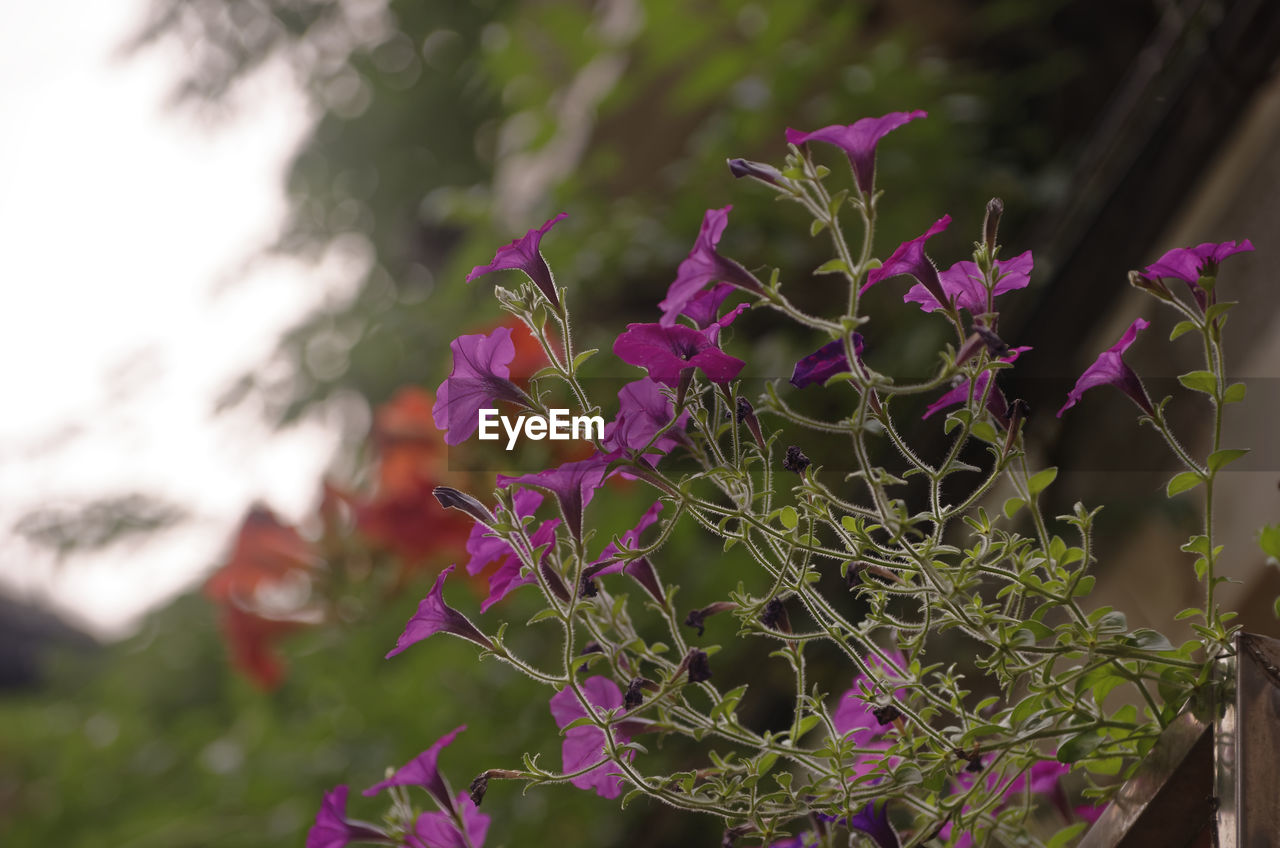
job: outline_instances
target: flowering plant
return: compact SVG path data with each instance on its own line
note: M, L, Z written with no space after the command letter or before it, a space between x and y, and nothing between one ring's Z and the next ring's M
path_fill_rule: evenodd
M1186 611L1199 637L1176 647L1155 629L1130 629L1121 611L1091 606L1094 510L1079 504L1067 515L1045 516L1040 501L1058 470L1033 468L1024 443L1025 402L1004 396L998 378L1031 348L1010 346L1000 335L998 298L1027 286L1034 263L1029 251L1002 259L999 200L990 201L973 254L939 271L925 246L952 221L947 215L880 261L873 240L881 193L875 185L875 148L885 135L925 115L909 111L807 133L788 130L789 154L783 167L732 159L729 168L804 208L834 253L816 272L841 290L839 314L813 315L789 300L781 269L760 275L717 251L731 208L708 210L694 246L662 301L660 321L629 324L612 346L615 357L638 370L617 399L593 397L581 372L597 350L579 350L570 316L572 287L558 287L538 247L561 215L504 248L467 277L520 269L528 280L496 297L537 339L547 365L519 385L510 377L510 332L462 336L453 343L454 369L436 395L435 420L451 445L471 437L480 408L502 400L545 415L552 386L565 388L584 415L617 411L587 455L535 473L504 477L487 497L439 486L436 498L471 519L467 572L491 574L484 615L473 620L445 599L452 569L443 570L388 657L440 632L452 634L549 688L549 714L563 735L559 768L532 754L518 767L487 769L457 796L436 765L458 728L373 790L390 788L395 802L382 825L347 820L344 785L326 797L307 845L330 848L360 841L411 846L479 846L490 820L477 810L493 780L565 783L626 803L638 795L724 820L726 840L778 846L1012 843L1063 845L1098 815L1116 776L1127 776L1181 710L1211 710L1218 694L1213 662L1231 650L1232 616L1215 603L1214 479L1245 452L1219 445L1223 411L1245 393L1226 381L1221 333L1232 303L1218 300L1217 270L1224 258L1253 247L1246 241L1171 251L1130 280L1183 318L1173 333L1201 339L1206 368L1181 376L1182 385L1207 397L1213 418L1211 450L1196 458L1176 439L1164 411L1122 357L1148 323L1141 318L1082 374L1058 415L1104 384L1124 391L1185 467L1167 485L1170 498L1197 488L1204 492L1204 528L1184 545L1205 588L1204 607ZM877 336L861 297L872 286L900 286L904 297L955 331L930 378L903 383L867 362ZM787 317L813 337L814 352L798 360L789 382L748 397L726 331L747 307ZM739 706L757 694L741 669L718 667L705 628L714 615L735 617L739 635L765 641L792 681L786 722L764 728L739 716ZM676 606L675 565L663 561L667 543L686 527L719 538L739 583L722 597L693 611ZM591 503L611 478L631 478L656 498L631 529L606 542L591 525ZM525 585L541 595L530 628L552 628L560 644L553 663L532 662L491 606ZM931 400L924 417L946 411L940 457L925 456L903 437L902 412L915 399ZM820 141L848 154L853 183L836 191L807 146ZM839 437L852 473L831 474L808 433ZM817 385L834 395L835 418L806 414L800 401ZM1033 814L1049 803L1060 812L1059 827L1032 826ZM678 748L684 767L665 768L653 744ZM440 811L422 812L407 792L423 787ZM819 657L837 655L847 670L833 681ZM862 227L860 243L849 242L842 218L850 213ZM641 590L642 605L625 595L629 581ZM1082 772L1069 794L1060 777Z

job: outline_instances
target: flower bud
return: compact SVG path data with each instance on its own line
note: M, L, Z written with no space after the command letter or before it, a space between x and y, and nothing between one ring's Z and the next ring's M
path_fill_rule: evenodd
M491 526L493 522L493 516L477 499L465 493L453 488L445 486L438 486L433 489L433 494L442 507L458 509L468 514L478 522L487 526Z
M790 634L792 630L784 603L776 597L769 600L766 604L760 618L762 624L768 629Z
M684 625L697 628L699 637L703 635L705 630L705 619L711 615L738 608L736 603L723 601L714 603L701 609L696 609L689 612L684 621Z
M998 198L992 198L987 204L983 227L983 243L989 256L993 253L997 244L998 228L1001 216L1004 210L1003 202Z
M783 469L799 474L803 474L804 470L811 465L811 461L801 450L798 446L791 445L787 448L783 463Z
M739 396L736 400L736 419L738 423L745 423L761 451L765 450L765 444L759 422L754 412L754 408L745 397Z
M1149 293L1161 300L1168 302L1173 302L1175 298L1161 279L1157 277L1150 277L1139 271L1129 271L1128 278L1130 285L1138 289Z
M736 178L750 177L771 185L779 185L783 178L781 173L775 168L769 165L739 158L726 160L732 175Z

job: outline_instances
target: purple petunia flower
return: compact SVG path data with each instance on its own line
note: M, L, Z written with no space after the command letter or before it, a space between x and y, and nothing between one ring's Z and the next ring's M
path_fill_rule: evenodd
M927 113L919 109L909 112L893 112L878 118L863 118L848 126L834 125L805 133L788 128L785 135L788 143L798 145L808 141L826 142L842 148L847 154L859 188L863 194L870 194L874 185L875 161L876 146L882 137L893 130L911 121L927 117Z
M536 578L532 573L521 578L522 561L508 545L506 555L501 558L499 566L489 577L489 595L481 604L481 612L485 612L496 603L518 588L536 582ZM542 523L529 539L531 546L534 550L554 542L556 529L560 523L560 519L552 519ZM541 555L539 562L544 562L550 550L549 546Z
M858 830L870 837L879 848L900 848L901 844L898 835L889 822L887 803L871 800L863 808L847 820L847 827Z
M676 278L669 287L667 297L658 305L663 311L662 326L674 326L677 317L705 286L714 281L721 281L750 291L763 292L763 286L748 270L738 263L719 255L716 249L727 223L728 215L733 206L726 206L720 209L707 209L694 247L678 268Z
M472 527L465 548L471 557L466 566L466 571L472 575L478 574L487 565L495 561L503 562L506 558L515 556L506 539L495 535L485 524L478 523ZM521 490L513 496L513 509L516 517L522 519L533 514L542 503L544 497L535 490Z
M1068 400L1057 413L1057 418L1078 402L1085 391L1101 385L1114 385L1131 398L1146 414L1154 416L1155 412L1145 388L1136 374L1123 360L1122 356L1135 341L1138 331L1146 329L1150 323L1144 319L1137 318L1117 343L1099 355L1095 362L1085 370L1068 395Z
M1219 266L1223 259L1236 253L1253 251L1254 247L1249 239L1219 243L1203 243L1193 248L1176 248L1167 252L1143 270L1145 275L1152 278L1178 278L1186 284L1203 311L1207 307L1209 295L1199 283L1201 277L1215 277Z
M427 749L400 768L390 777L364 790L363 794L369 798L386 789L395 786L418 786L426 790L441 808L451 812L455 810L454 802L447 783L438 770L438 759L442 750L454 741L458 734L466 729L466 725L460 725L440 738Z
M440 632L446 632L474 642L488 649L493 650L492 642L482 633L461 613L447 606L443 598L443 583L456 566L451 565L441 571L428 595L421 602L418 609L408 621L394 648L385 657L389 658L402 652L412 645Z
M624 564L619 561L619 548L612 540L605 546L597 560L583 570L583 580L590 580L597 576L623 572L635 579L650 595L661 602L665 599L661 584L651 563L644 557L632 560ZM634 527L624 532L620 538L627 548L636 548L640 546L639 538L642 533L656 522L663 507L662 501L657 501L646 510Z
M955 305L977 315L988 311L988 294L982 273L974 262L965 260L955 263L951 268L939 273L940 285L947 296L954 299ZM1008 260L994 262L997 281L991 292L992 299L1009 291L1025 288L1029 283L1029 276L1033 267L1033 258L1030 250ZM924 312L933 312L946 307L922 284L917 284L910 289L904 297L904 302L916 302Z
M852 369L845 352L844 341L835 340L824 345L816 351L804 357L796 363L790 382L798 389L814 384L821 384L837 374L851 371ZM858 333L851 333L855 356L861 357L864 347L863 337Z
M723 384L735 378L746 363L721 351L706 331L696 330L687 326L633 323L615 340L613 352L626 363L647 369L650 379L673 388L679 383L682 372L694 368L700 368L712 382Z
M468 283L481 276L493 271L517 269L523 271L546 297L554 307L559 308L559 301L554 281L549 267L539 251L540 240L556 223L568 216L564 213L560 213L545 223L542 227L528 231L525 235L498 249L491 264L474 267L465 279Z
M618 450L625 448L638 451L647 449L652 453L665 454L679 443L679 439L669 433L678 431L683 433L690 415L687 410L681 414L680 421L669 431L650 445L655 435L670 423L674 414L674 405L671 399L662 393L659 384L647 377L627 384L618 393L620 404L619 412L615 420L605 427L604 444L611 449Z
M491 334L462 335L450 343L454 364L450 376L439 386L432 416L437 428L446 431L445 442L455 446L468 438L478 429L480 409L490 407L499 399L530 406L527 396L509 378L509 365L516 354L510 328L499 326Z
M563 771L567 773L583 769L595 763L600 763L597 767L572 779L571 783L578 788L593 789L604 798L617 798L621 793L622 779L612 774L612 763L605 759L606 738L603 730L593 725L580 725L567 730L562 747ZM620 711L623 707L623 695L619 688L611 679L601 676L593 676L581 682L580 687L596 715L602 718L610 711ZM550 700L550 709L558 727L562 729L577 719L586 717L587 713L573 690L567 688L556 693ZM615 744L625 744L631 741L628 733L621 725L614 725L612 731ZM634 751L627 751L624 755L628 761L634 759Z
M468 794L464 792L457 795L454 803L462 816L465 834L460 831L453 817L442 811L421 812L415 823L414 832L406 837L406 848L482 848L492 817L480 812Z
M854 679L852 687L844 693L832 717L832 724L842 738L847 738L858 748L878 750L887 750L893 743L879 735L883 722L876 716L880 707L876 704L881 698L879 686L873 684L863 675L859 674ZM890 662L887 666L874 653L868 657L868 665L883 677L902 677L901 668L907 664L901 654L895 651L890 654ZM875 770L883 759L882 755L874 753L861 753L851 767L852 775L858 777L869 774ZM893 700L905 700L906 690L900 689L893 692Z
M979 398L985 393L992 374L991 370L985 370L974 380L966 380L947 391L927 407L921 419L926 419L941 410L954 405L967 403L970 397ZM998 421L1005 422L1008 416L1008 403L998 388L993 388L987 399L987 408ZM1001 361L1013 363L1023 353L1033 348L1029 346L1010 348L1008 353L1001 357Z
M565 463L559 466L539 472L513 477L498 475L497 480L498 486L502 488L512 485L542 489L555 496L563 514L567 526L575 539L581 539L583 511L605 478L607 468L613 457L607 454L596 454L586 459Z
M869 288L882 280L902 275L912 275L938 303L947 303L949 298L941 283L938 272L932 261L925 253L925 242L931 237L944 230L949 226L952 217L944 215L923 234L900 245L881 266L870 271L860 293L865 293Z
M337 785L332 791L325 793L323 801L314 823L307 833L305 848L344 848L351 842L376 842L391 844L391 840L387 834L371 825L346 819L346 807L349 787L345 785Z

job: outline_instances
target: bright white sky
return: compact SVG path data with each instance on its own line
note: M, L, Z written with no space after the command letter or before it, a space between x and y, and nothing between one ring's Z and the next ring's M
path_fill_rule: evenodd
M6 410L0 418L0 591L52 605L103 636L125 632L141 611L196 581L217 562L248 503L258 498L295 521L308 510L337 437L335 427L316 421L277 435L263 427L252 404L215 419L212 405L236 375L265 361L279 333L328 298L347 297L353 269L338 262L308 269L283 261L257 266L245 276L234 276L240 260L271 239L283 215L282 167L311 122L304 103L282 73L265 72L248 85L245 109L225 125L209 128L163 109L178 55L152 52L125 61L112 58L116 48L143 18L147 0L46 0L40 3L7 4L0 15L0 244L0 379ZM73 504L128 491L148 491L185 504L193 517L179 530L62 562L10 534L14 521L36 507Z

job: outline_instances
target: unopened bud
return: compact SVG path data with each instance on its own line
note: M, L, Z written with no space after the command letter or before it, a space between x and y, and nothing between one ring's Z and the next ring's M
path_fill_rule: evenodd
M697 628L699 636L703 635L705 630L705 619L712 615L737 608L737 604L732 602L716 602L706 607L690 611L684 621L684 625Z
M789 634L793 631L791 627L784 603L779 598L773 598L767 602L761 615L761 623L767 628Z
M783 178L781 173L775 168L769 165L739 158L726 160L732 175L736 178L750 177L771 185L779 185Z
M754 440L762 451L766 448L759 422L754 412L754 408L746 398L739 396L736 400L736 419L738 423L745 423Z
M1161 300L1172 303L1175 299L1172 293L1160 278L1148 276L1139 271L1129 271L1128 278L1130 285L1138 289L1149 293Z
M1003 202L998 198L992 198L987 204L983 227L983 243L989 255L994 251L997 244L998 229L1001 216L1004 210Z
M492 525L494 519L492 514L475 498L454 488L445 486L438 486L433 489L433 494L442 507L458 509L466 513L479 522L488 526Z

